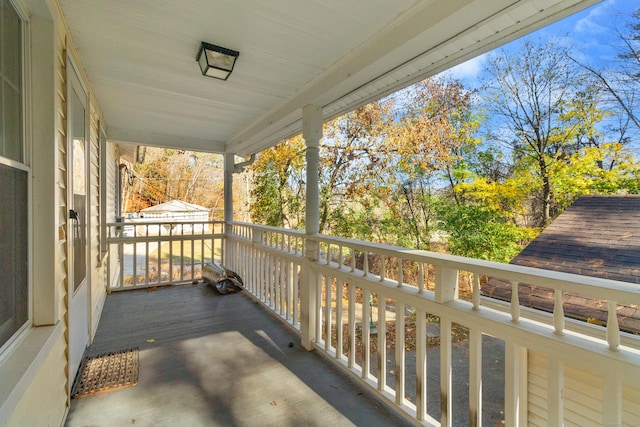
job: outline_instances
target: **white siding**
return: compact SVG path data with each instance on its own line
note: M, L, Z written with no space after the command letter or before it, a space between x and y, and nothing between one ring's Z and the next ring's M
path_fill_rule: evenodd
M89 159L89 178L90 182L89 189L89 233L88 240L90 247L89 265L90 273L90 332L91 339L95 334L106 296L106 264L103 259L100 237L101 226L100 207L101 196L100 189L100 116L94 97L90 96L90 100Z
M573 365L565 364L564 369L564 386L563 393L564 415L564 425L581 427L596 426L604 426L604 401L605 379L603 375L593 372L601 369L593 366L593 370L581 368ZM528 379L528 426L547 426L548 399L547 395L548 373L548 359L545 355L530 351L528 359L529 366ZM622 425L640 425L640 389L627 385L623 385L622 414ZM634 375L630 371L629 375Z
M622 411L623 425L634 426L640 426L640 388L636 388L629 386L623 386L623 394ZM633 376L633 373L629 374ZM638 376L638 373L634 374Z
M59 307L58 311L67 322L67 282L68 278L67 249L67 219L68 215L67 198L67 101L66 97L67 89L66 83L67 70L66 39L64 33L58 32L56 36L56 72L57 76L56 83L57 130L55 139L58 150L57 163L58 173L56 179L56 197L58 209L58 224L56 224L58 231L58 239L56 243L56 270L55 285L58 289L59 295Z
M107 153L107 171L106 194L106 200L107 204L105 221L108 223L113 223L116 219L116 186L120 184L117 182L118 176L117 172L119 155L118 149L115 144L109 143ZM117 250L110 250L109 255L107 271L108 280L112 282L108 285L112 285L116 275L117 275L119 263ZM109 248L114 249L115 247Z
M530 351L528 353L528 401L529 425L533 427L538 426L547 426L548 401L547 397L548 367L548 359L542 354Z
M50 352L19 403L8 420L6 426L22 427L27 426L60 426L66 413L67 393L64 385L66 381L65 369L66 363L66 348L64 339L61 337Z
M603 399L604 381L603 377L586 370L571 366L565 366L564 408L565 426L599 426L603 425Z

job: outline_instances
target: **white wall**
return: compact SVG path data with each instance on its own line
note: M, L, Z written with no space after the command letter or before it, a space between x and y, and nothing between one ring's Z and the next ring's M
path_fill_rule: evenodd
M32 326L19 335L13 347L0 356L0 425L20 426L61 425L64 421L69 403L69 392L73 379L69 377L67 334L68 323L67 230L67 145L66 94L67 56L72 55L75 63L81 65L66 29L55 0L15 0L23 16L27 19L27 45L31 46L27 63L27 137L30 144L32 175L32 298ZM80 75L89 92L90 127L89 132L89 241L90 330L94 333L105 300L107 263L100 245L101 216L100 211L100 166L99 129L102 115L85 76ZM111 170L106 174L112 185L105 186L107 190L114 188L115 171ZM115 170L115 153L111 150L109 168Z

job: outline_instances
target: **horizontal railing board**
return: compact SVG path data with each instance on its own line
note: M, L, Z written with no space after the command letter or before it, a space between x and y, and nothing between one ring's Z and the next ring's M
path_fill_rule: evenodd
M518 283L543 286L549 288L578 293L582 295L598 299L613 300L630 304L640 305L640 285L617 281L548 270L538 269L531 267L499 263L421 250L406 249L394 246L361 242L344 238L315 235L305 237L309 240L337 245L339 243L344 247L352 248L401 259L451 268L492 277Z

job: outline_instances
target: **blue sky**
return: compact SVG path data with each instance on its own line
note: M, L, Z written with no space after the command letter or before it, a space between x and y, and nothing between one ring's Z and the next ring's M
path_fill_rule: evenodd
M627 33L625 23L629 22L633 13L640 8L640 0L605 0L593 6L524 37L543 41L552 38L560 41L564 45L571 47L572 55L582 63L598 68L615 68L617 60L617 50L611 47L621 44L617 32ZM483 70L491 53L490 52L451 69L446 72L453 77L458 79L468 88L478 88L482 82ZM619 123L619 117L615 115L604 120L597 125L598 130L603 133L606 140L616 141L620 135L615 131L611 133L607 130L609 126L615 128ZM630 127L625 135L631 138L632 142L629 147L633 150L636 157L640 156L640 130ZM523 39L512 42L502 48L508 50L517 49ZM487 124L495 129L501 127L500 123L490 120Z
M635 10L640 9L640 0L605 0L596 5L535 32L527 37L542 38L552 38L564 39L566 43L575 47L577 52L583 52L587 61L592 65L597 65L615 60L615 55L610 46L617 43L615 25L619 25L629 18ZM453 76L460 79L472 87L481 76L483 68L489 53L473 59L456 67L449 71ZM519 43L519 40L512 43ZM509 44L505 48L509 48Z

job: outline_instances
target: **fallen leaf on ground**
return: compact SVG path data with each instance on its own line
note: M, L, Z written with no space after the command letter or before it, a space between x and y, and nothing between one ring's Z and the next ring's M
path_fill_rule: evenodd
M156 341L153 339L147 339L146 342L149 343L153 343Z
M273 406L277 406L277 402L275 400L271 402L272 407Z

